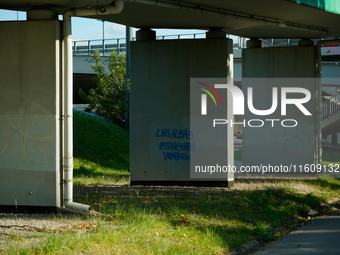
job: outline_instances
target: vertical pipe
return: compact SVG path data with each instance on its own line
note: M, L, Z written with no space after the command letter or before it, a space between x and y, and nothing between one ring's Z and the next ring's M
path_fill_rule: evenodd
M129 131L130 127L130 116L129 111L130 113L129 106L129 94L127 86L130 79L130 42L132 39L132 28L127 26L126 27L126 74L125 93L125 99L126 103L125 105L126 109L125 116L125 130L128 131Z
M64 59L65 45L64 39L63 39L61 44L62 44L61 58L62 64L61 62L62 68L62 74L60 96L60 102L61 100L60 109L60 118L61 136L60 140L61 164L61 171L60 176L61 182L61 197L62 195L61 202L61 207L65 207L65 199L64 201L65 195L65 184L64 179L65 181L64 170L64 137L65 132L64 117L65 113L64 112L64 97L65 81L64 77L65 71L65 63Z
M63 93L63 98L64 100L62 112L63 128L63 161L64 203L65 207L81 211L89 211L91 206L73 202L73 116L73 67L72 44L71 19L72 16L77 16L100 15L120 13L122 11L124 4L121 0L115 0L115 6L109 6L105 8L73 8L66 10L63 16Z
M72 68L73 64L72 51L71 19L71 15L64 15L63 24L64 55L64 76L63 74L64 82L63 94L64 100L63 111L64 127L64 156L63 160L64 168L65 195L64 200L66 206L72 203L73 197L73 121L72 117L73 109L73 70Z

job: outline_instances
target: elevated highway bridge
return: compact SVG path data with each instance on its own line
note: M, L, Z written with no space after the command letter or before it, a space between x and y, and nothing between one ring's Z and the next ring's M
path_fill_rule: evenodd
M157 0L2 0L0 4L1 9L27 11L27 21L0 22L0 55L8 61L0 63L1 87L0 102L0 192L0 207L14 211L21 207L30 208L43 208L44 212L61 207L86 211L90 207L73 202L73 121L72 117L73 95L73 63L71 18L77 16L104 20L138 28L136 41L131 42L128 68L131 80L130 107L130 156L131 184L184 185L233 185L234 177L232 173L213 175L194 172L194 165L233 165L233 153L232 128L226 125L217 130L207 125L207 119L213 117L212 113L202 116L201 107L190 107L190 103L201 98L202 106L206 94L191 97L204 90L197 90L197 84L208 83L210 78L220 78L219 83L228 84L235 77L236 64L233 41L226 38L226 34L249 38L242 50L242 87L244 91L254 86L258 94L254 96L254 107L262 113L266 109L278 109L268 116L272 119L297 119L300 125L294 128L266 126L260 128L244 127L243 146L243 164L257 166L264 164L281 165L320 164L322 159L321 142L323 124L328 117L323 111L336 116L335 98L330 96L328 103L323 107L321 82L322 48L330 44L339 44L340 30L340 1L326 0L189 0L181 1ZM156 40L155 28L198 29L207 31L205 40ZM294 94L296 100L305 95L308 100L304 105L312 115L307 115L292 105L275 105L272 99L273 91L292 91L297 87L306 93ZM216 108L212 101L205 101L209 110L223 111L223 116L230 120L234 111L242 112L242 105L230 99L235 94L226 93L223 107ZM183 151L166 150L160 145L165 143L191 144L181 147ZM245 108L243 117L245 121L263 118ZM286 115L280 113L284 106L288 108ZM274 46L297 45L294 47L267 47ZM63 21L58 20L58 14L63 15ZM243 92L232 87L240 96ZM189 80L197 77L204 80ZM279 38L290 38L285 41Z

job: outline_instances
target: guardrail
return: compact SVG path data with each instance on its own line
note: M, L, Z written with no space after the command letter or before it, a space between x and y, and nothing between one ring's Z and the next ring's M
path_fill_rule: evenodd
M73 41L73 55L93 55L95 50L98 50L102 56L109 55L114 50L118 52L118 54L122 52L126 51L126 38L114 38L112 39L107 39L101 40L103 39L91 40L81 40ZM159 40L182 39L198 39L205 38L205 33L196 33L192 34L187 34L169 35L157 36L156 39ZM238 40L233 45L234 48L240 48L238 49L246 48L246 44L247 38L239 37L238 36ZM262 40L262 47L275 47L275 45L265 40ZM133 37L133 42L135 39ZM226 36L229 37L229 35Z
M102 54L100 55L104 55L108 54L108 55L114 50L115 50L119 53L120 53L126 50L126 42L125 38L117 38L117 39L95 40L89 40L73 41L73 55L93 55L96 49L97 50Z
M120 53L126 51L126 38L115 38L111 39L81 40L73 41L73 55L93 55L95 50L98 49L101 55L109 55L114 50ZM277 47L298 46L299 39L260 39L262 44L262 48L271 47ZM170 35L156 36L156 40L182 39L196 39L205 38L205 33L194 33L192 34L186 34ZM235 37L238 39L234 41L233 47L238 49L242 49L246 48L246 43L249 38L239 37ZM319 40L313 39L315 45ZM231 35L227 35L228 39ZM132 39L135 40L135 38Z
M322 102L323 105L322 118L325 118L329 116L338 111L340 111L340 94L337 94L329 98Z

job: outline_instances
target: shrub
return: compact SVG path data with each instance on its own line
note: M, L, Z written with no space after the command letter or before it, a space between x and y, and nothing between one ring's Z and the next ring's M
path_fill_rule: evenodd
M125 83L127 82L127 89L129 93L129 81L126 80L126 55L122 54L118 55L116 51L112 51L109 61L109 74L105 71L103 63L98 50L96 50L94 54L94 59L95 63L90 67L98 74L93 78L93 82L97 85L96 89L91 89L88 96L82 89L79 90L79 94L82 99L88 102L91 109L96 111L96 114L104 118L112 120L114 123L123 127L125 118L126 106L127 101L125 99Z

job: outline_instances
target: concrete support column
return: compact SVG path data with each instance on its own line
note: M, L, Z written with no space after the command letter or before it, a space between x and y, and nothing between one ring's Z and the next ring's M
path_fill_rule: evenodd
M212 29L207 32L206 33L206 38L209 39L224 38L226 38L226 32L223 31L219 29Z
M334 146L338 146L338 138L337 140L338 136L336 132L335 132L333 133L332 134L332 145Z
M257 38L251 38L251 39L247 41L247 49L257 48L261 48L262 44L261 40L260 40Z
M130 103L130 160L131 184L184 185L210 185L215 182L231 185L234 179L224 178L226 179L192 178L190 170L191 164L191 154L206 141L196 140L197 134L191 132L191 95L190 90L192 86L199 94L198 101L200 104L201 96L205 92L196 88L199 86L206 87L195 82L191 87L191 78L231 78L233 65L233 45L232 40L225 38L225 33L220 31L211 31L207 33L209 39L185 40L146 40L145 36L142 40L138 39L139 34L147 33L150 39L154 37L149 30L142 30L137 32L137 42L131 42L131 80ZM224 165L233 164L232 155L227 157L227 152L222 157ZM208 111L216 109L213 101L209 96L208 101ZM223 150L214 147L218 155ZM201 112L201 106L197 104L197 111ZM231 143L230 148L233 148L233 140L228 138ZM208 124L213 128L213 123L209 121ZM225 100L222 106L227 108ZM210 151L208 157L215 152Z
M320 163L321 148L317 145L318 129L321 119L316 107L320 104L316 95L320 92L318 87L316 66L317 60L315 46L309 46L310 40L300 42L301 47L259 48L254 48L243 50L243 74L242 85L246 107L244 117L246 124L243 130L243 165L250 166L270 165L277 166L316 164ZM305 91L310 92L310 99L302 104L311 115L307 115L293 103L294 99L305 98ZM301 88L303 92L284 92L295 88ZM290 99L292 104L285 105L285 98ZM260 125L262 120L264 124L262 127L251 127ZM251 122L248 126L248 120L259 120ZM274 111L263 112L272 108ZM294 120L289 122L284 120ZM295 127L286 127L296 125Z
M151 41L156 40L156 33L155 31L150 29L151 28L142 28L142 29L137 31L136 34L136 41Z
M0 62L0 87L2 92L0 95L0 208L4 207L4 211L22 211L21 207L25 212L34 211L54 211L60 206L61 194L60 190L61 186L60 173L61 166L60 149L60 125L61 119L60 110L61 64L61 22L57 20L35 20L31 21L0 22L0 54L5 61Z
M312 40L308 39L303 39L298 42L298 46L314 46L314 42Z
M54 10L44 9L34 9L27 11L27 19L28 21L33 20L57 20L58 18L58 12Z

